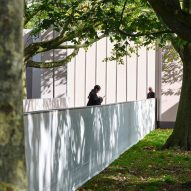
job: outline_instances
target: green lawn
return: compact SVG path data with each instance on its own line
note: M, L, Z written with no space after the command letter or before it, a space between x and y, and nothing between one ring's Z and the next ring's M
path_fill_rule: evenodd
M172 131L170 130L155 130L136 145L122 155L108 167L108 168L85 184L82 188L78 189L78 191L168 191L191 191L191 152L183 152L179 150L160 150L165 141Z

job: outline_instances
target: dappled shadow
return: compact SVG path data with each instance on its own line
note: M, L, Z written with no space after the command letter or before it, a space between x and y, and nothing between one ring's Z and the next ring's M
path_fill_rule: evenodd
M143 101L115 104L102 106L48 111L43 112L29 113L25 115L25 123L26 151L27 165L29 180L29 190L34 191L49 190L53 191L58 190L73 190L101 171L106 167L121 154L141 139L154 128L154 122L155 100L150 99Z
M41 96L42 98L44 94L45 95L49 97L53 97L53 69L40 69L41 71L41 81L38 83L41 83Z
M191 185L191 181L189 180L190 174L190 152L185 152L178 150L166 150L160 151L159 149L156 153L155 139L159 140L155 135L154 139L151 138L149 143L146 139L121 156L121 157L110 166L106 169L100 174L91 180L81 188L80 187L79 191L103 191L128 190L135 191L148 190L157 191L161 190L176 191L190 191ZM147 146L146 151L143 145ZM153 146L149 150L148 149L149 146Z
M27 68L27 74L26 78L27 82L27 97L30 98L44 98L46 97L51 98L56 97L60 98L62 97L66 97L67 70L67 66L66 65L64 66L46 69L39 69ZM63 50L59 49L61 50L52 50L39 54L39 58L38 61L47 62L58 61L64 59L67 55L67 50ZM39 36L35 37L30 35L30 30L28 33L26 30L25 39L25 46L27 46L33 42L37 40L46 41L51 39L56 36L55 32L50 29L44 32ZM32 92L36 92L37 95L32 95ZM34 77L36 80L38 75L39 80L35 81ZM35 85L37 86L32 85L32 83L39 83ZM37 91L37 87L39 88L38 93Z
M84 189L79 189L79 191L90 191L88 190L95 191L103 191L101 190L108 191L130 191L128 190L135 191L158 191L162 190L167 191L190 191L191 186L191 182L178 183L175 181L169 181L168 183L168 180L164 181L160 180L156 181L150 180L143 180L145 179L139 180L135 179L134 182L130 183L129 180L124 177L118 178L117 180L111 177L112 178L106 177L102 177L101 181L97 181L95 186L89 187L92 189L86 189L86 187L82 188Z
M67 73L67 67L66 65L64 66L56 67L53 69L41 69L41 85L42 93L45 95L52 93L49 97L57 97L61 98L62 97L66 97L66 93ZM62 60L67 56L67 51L65 50L59 49L61 50L52 50L45 53L42 53L42 61L47 62L57 61ZM50 38L56 37L56 36L55 32L51 30L47 30L47 32L43 34L41 38L42 40L46 40Z
M183 66L181 61L178 55L175 51L171 46L166 46L162 51L163 58L162 73L162 95L174 95L179 96L181 91L182 78L183 72Z

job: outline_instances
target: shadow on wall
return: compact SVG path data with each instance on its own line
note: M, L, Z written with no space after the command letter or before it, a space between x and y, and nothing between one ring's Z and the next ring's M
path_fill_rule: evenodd
M171 47L173 46L166 46L162 51L163 60L162 73L162 95L167 95L165 96L172 95L179 96L181 91L181 85L182 81L183 69L182 63L179 56L176 51Z
M66 66L62 66L54 69L35 69L35 71L31 68L27 68L26 75L27 79L27 97L30 98L36 98L47 97L51 98L53 97L53 91L55 91L54 93L55 93L55 97L65 97L66 95L66 90L67 72L67 68ZM46 62L50 62L54 60L57 61L62 59L67 56L67 52L62 50L50 50L50 51L40 54L38 62L39 61ZM40 40L44 41L52 39L54 34L52 30L51 29L46 31L39 36L31 36L30 34L31 30L25 30L24 37L25 43L25 47L32 43L33 41ZM35 83L39 83L39 85L35 86L32 85L32 81L34 84L34 78L38 80ZM56 95L55 90L56 88L59 90L57 94ZM54 75L54 79L53 81L53 77ZM39 72L36 71L39 70Z
M74 190L80 186L107 166L122 153L130 147L135 144L147 134L154 129L155 106L155 102L154 98L149 100L109 105L98 107L90 107L73 109L49 111L49 112L28 114L24 116L25 122L25 136L26 154L29 183L29 191L40 191L44 190L55 191L67 191Z
M38 69L41 70L41 83L40 81L41 85L41 96L39 97L42 97L42 95L47 95L51 94L51 96L49 97L52 97L52 94L51 93L53 92L53 69Z
M175 121L176 119L177 112L179 103L177 103L171 107L166 111L164 113L163 112L161 116L163 120L163 121L167 121L167 122L171 121Z
M67 66L65 65L66 66L57 67L53 69L41 69L41 90L42 88L41 92L42 94L47 95L54 91L54 96L56 92L55 88L56 89L58 89L60 91L56 97L62 97L66 96L66 92L67 76ZM51 53L48 54L51 55L51 60L49 61L54 61L52 60L58 61L62 59L67 55L66 51L63 52L56 50L55 49L54 54L52 50ZM47 58L45 57L43 59L46 63ZM53 97L53 95L52 95L48 97Z
M67 66L60 66L62 67L57 67L53 69L42 69L41 76L41 80L42 78L41 84L42 94L45 95L52 94L48 96L53 98L53 94L56 97L62 97L66 96L66 92L67 74ZM66 50L52 50L48 52L42 54L42 61L48 62L54 61L58 61L64 59L67 55L67 54ZM47 30L43 35L42 33L41 40L46 40L51 38L55 38L58 34L50 29L51 30ZM58 94L55 93L57 92L56 89L60 90Z

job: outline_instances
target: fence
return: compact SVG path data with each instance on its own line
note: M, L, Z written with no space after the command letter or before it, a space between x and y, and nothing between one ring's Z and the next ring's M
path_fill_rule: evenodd
M29 191L69 191L74 190L105 168L121 154L135 144L153 129L155 125L155 100L153 99L140 101L121 103L102 106L53 110L32 112L24 114L26 156L29 185Z

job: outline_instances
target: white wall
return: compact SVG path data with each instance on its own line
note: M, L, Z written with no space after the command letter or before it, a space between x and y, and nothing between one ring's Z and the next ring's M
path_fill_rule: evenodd
M92 88L98 83L101 87L100 96L106 96L103 103L112 103L128 101L141 100L145 99L146 97L148 86L155 88L155 50L151 49L147 50L145 46L139 49L137 54L134 54L130 57L124 57L124 65L117 64L115 61L102 62L106 57L111 55L112 45L110 41L106 37L91 46L86 53L86 50L81 49L78 55L68 64L67 73L67 95L70 101L69 104L70 107L77 107L86 105L88 99L88 95Z
M27 98L32 98L36 99L41 98L57 98L66 97L67 89L66 91L67 75L67 68L66 66L62 66L52 69L45 69L31 68L27 68L26 74L27 80ZM57 61L62 59L67 55L66 50L52 50L47 52L35 55L32 59L37 62L46 62ZM31 31L27 30L26 29L25 40L25 46L26 46L30 43L34 42L45 41L52 39L54 37L56 37L57 33L51 30L48 30L36 37L32 37L29 35Z
M162 89L161 94L161 101L162 99L161 108L161 121L165 123L166 121L168 126L168 122L173 122L176 120L176 116L179 102L180 92L181 92L182 80L183 70L182 72L183 66L181 60L173 55L170 54L168 55L174 59L169 59L169 63L168 61L163 59L162 75L161 88ZM163 52L164 55L166 52L167 50L169 53L169 49L166 50L164 47ZM172 124L170 123L169 123L170 125Z
M43 99L27 99L23 100L23 110L24 114L25 112L42 111L54 109L60 109L67 108L68 106L68 100L65 98L45 98Z
M56 98L67 97L69 101L69 107L74 107L85 106L88 100L88 95L92 88L98 83L101 87L100 96L106 96L103 103L104 104L128 101L141 100L145 99L146 97L148 86L152 86L155 90L155 77L156 73L155 68L155 50L149 49L147 52L146 47L140 48L137 53L130 56L124 56L124 65L117 64L116 61L110 61L104 62L103 60L107 57L111 56L111 53L113 46L109 39L105 38L93 44L87 51L81 49L78 55L69 63L65 66L53 69L27 69L31 73L28 76L28 88L32 94L27 98ZM63 59L65 56L70 54L72 50L56 50L36 55L33 59L37 61L44 61L44 62ZM38 38L33 39L33 41L49 40L57 35L54 31L48 30Z
M155 125L155 100L153 99L147 100L102 106L57 110L52 110L41 112L26 113L24 116L25 134L26 161L29 187L29 191L73 191L106 167L121 154L135 144L153 129Z
M69 100L69 107L86 106L88 94L95 84L99 84L102 88L100 94L100 96L106 95L103 104L127 101L140 100L145 99L148 87L151 86L155 90L158 102L158 121L170 122L175 121L178 106L182 75L182 68L181 64L175 62L169 63L168 71L162 66L161 53L152 49L147 50L143 46L138 52L138 56L134 54L130 57L124 57L124 65L119 65L114 62L103 62L104 59L111 54L112 44L105 37L91 46L86 53L82 48L76 57L65 67L61 67L54 69L34 69L28 68L27 71L28 75L27 82L29 85L28 92L29 98L59 98L67 97ZM37 61L47 61L63 59L68 54L72 51L54 50L56 51L50 51L48 54L36 55L33 59ZM52 31L48 31L38 38L34 38L33 41L37 41L49 39L57 35L52 33ZM25 33L25 43L28 44L31 42L28 29Z

